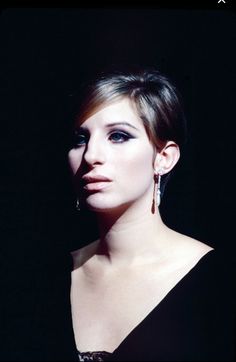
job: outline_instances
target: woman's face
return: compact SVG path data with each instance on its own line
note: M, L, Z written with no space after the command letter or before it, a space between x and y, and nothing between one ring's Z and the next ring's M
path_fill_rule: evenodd
M154 148L148 138L146 131L142 122L129 99L124 98L106 105L87 119L76 129L75 144L68 154L69 163L75 179L75 183L79 194L89 209L102 212L133 204L148 198L149 205L151 205L153 192L153 181L154 169L153 165L154 155Z

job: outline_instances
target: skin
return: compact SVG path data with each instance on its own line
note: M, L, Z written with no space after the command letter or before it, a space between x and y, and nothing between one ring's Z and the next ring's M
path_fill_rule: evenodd
M124 263L126 259L130 265L131 260L144 254L144 249L150 250L150 246L143 244L143 234L151 240L155 239L166 229L161 218L157 207L154 215L151 211L154 189L154 175L161 167L164 173L169 172L179 159L179 147L173 142L168 142L160 154L156 152L148 137L143 124L130 100L122 99L105 106L86 120L82 125L83 130L79 139L79 147L71 149L68 156L71 169L78 182L83 174L91 172L105 176L112 180L104 189L94 193L85 192L83 196L86 206L97 213L101 237L102 254L106 255L110 262L117 261ZM120 122L127 122L131 125L122 125L106 126ZM124 137L124 134L130 134L129 138ZM129 239L132 232L132 240Z
M120 343L150 312L197 262L204 255L212 249L208 245L172 230L163 223L158 208L152 213L152 204L156 189L155 188L154 176L162 167L163 173L169 172L178 161L180 155L178 145L169 140L161 152L157 152L148 137L143 124L130 100L124 98L105 105L83 122L79 131L78 146L70 150L68 157L72 173L84 205L96 213L100 232L100 238L87 246L73 252L74 268L72 276L71 301L74 333L77 347L80 351L95 350L104 350L112 352ZM88 173L106 176L111 180L103 189L90 191L80 188L81 177ZM128 121L129 125L115 124Z

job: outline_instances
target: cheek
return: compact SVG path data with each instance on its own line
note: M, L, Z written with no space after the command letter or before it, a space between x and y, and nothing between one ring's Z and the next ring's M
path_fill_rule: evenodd
M68 162L71 169L74 175L76 173L81 164L82 160L82 153L80 151L73 149L68 152Z
M122 158L120 158L119 165L120 173L126 182L129 181L134 184L141 181L144 182L150 182L152 179L154 171L153 170L153 151L148 144L147 147L143 147L138 150L138 153L136 146L134 149L130 149L128 154L127 154ZM118 164L117 167L118 169Z

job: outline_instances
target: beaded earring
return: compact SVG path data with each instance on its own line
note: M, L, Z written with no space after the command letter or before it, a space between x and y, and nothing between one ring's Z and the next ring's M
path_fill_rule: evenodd
M156 201L158 208L161 202L161 175L163 174L163 170L162 168L158 170L156 175L157 189L157 197Z

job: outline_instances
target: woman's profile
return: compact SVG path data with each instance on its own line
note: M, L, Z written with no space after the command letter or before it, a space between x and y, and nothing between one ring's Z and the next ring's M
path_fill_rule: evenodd
M168 78L152 67L130 71L119 71L104 73L87 86L74 121L74 143L68 154L68 160L77 195L77 208L82 214L84 209L91 211L96 217L99 233L98 239L72 252L73 268L71 275L71 290L70 299L73 330L79 361L125 360L130 361L189 361L227 359L227 347L221 337L225 327L218 324L216 313L219 301L216 293L219 289L215 282L217 266L217 251L207 243L177 232L166 226L162 219L159 209L165 185L170 174L179 160L186 135L186 121L177 89Z

